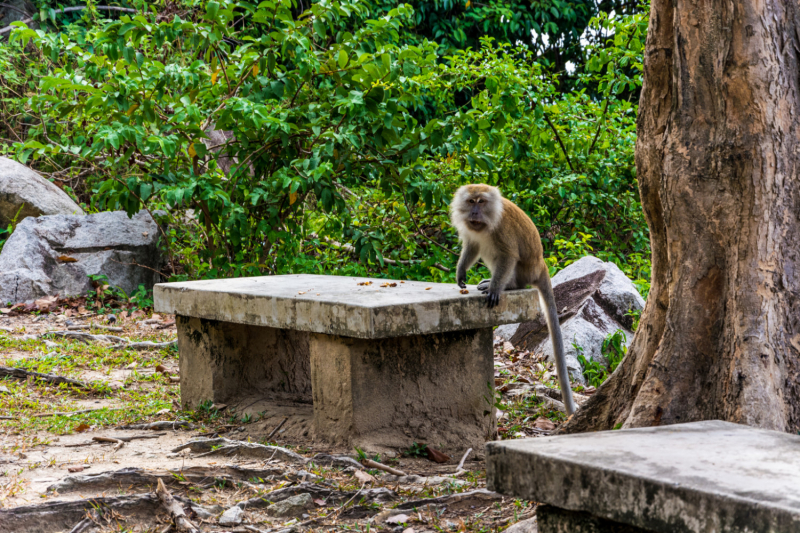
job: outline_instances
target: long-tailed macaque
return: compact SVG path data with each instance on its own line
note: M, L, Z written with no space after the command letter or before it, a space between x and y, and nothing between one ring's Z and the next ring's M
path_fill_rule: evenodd
M543 257L543 248L538 230L528 216L512 202L503 198L497 188L483 184L461 186L455 194L450 207L451 221L457 229L463 246L457 268L457 283L462 289L466 287L466 271L481 258L493 274L491 279L482 281L477 288L487 295L487 304L490 308L498 305L502 291L520 289L532 286L538 290L542 309L545 315L556 360L556 367L565 407L568 415L574 414L575 408L565 359L563 342L556 305L547 266Z

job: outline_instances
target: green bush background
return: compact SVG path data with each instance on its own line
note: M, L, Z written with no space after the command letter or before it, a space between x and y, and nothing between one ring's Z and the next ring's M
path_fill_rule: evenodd
M168 2L129 2L139 13L111 13L90 7L78 13L58 14L55 4L40 3L39 29L17 28L0 48L1 153L37 170L73 195L89 211L122 209L131 214L145 208L164 220L162 242L170 261L164 277L172 280L305 272L453 282L459 244L448 220L448 200L460 184L482 182L496 185L531 216L541 233L551 274L587 253L618 264L646 297L650 276L649 238L638 195L633 151L647 7L575 2L495 2L441 1L401 4L380 0L230 2L185 0ZM203 141L209 128L232 132L229 140L209 149ZM487 275L479 267L471 272L471 283Z

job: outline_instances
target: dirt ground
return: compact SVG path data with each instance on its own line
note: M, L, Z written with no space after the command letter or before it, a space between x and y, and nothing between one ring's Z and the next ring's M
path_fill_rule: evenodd
M186 531L154 493L160 479L191 522L202 531L256 531L390 530L400 532L453 531L500 531L533 515L535 504L486 492L483 453L472 453L460 471L456 473L461 454L439 463L430 460L424 444L371 459L408 475L396 476L377 468L360 466L358 452L317 445L301 431L304 418L276 409L255 415L234 413L224 406L204 406L196 411L179 410L178 354L175 346L134 347L129 342L169 343L177 337L173 317L154 315L150 309L99 314L82 308L66 314L63 308L47 313L0 313L0 366L79 380L86 387L42 381L35 376L0 377L0 532ZM498 341L495 346L496 388L502 393L498 422L498 439L545 436L565 419L557 401L531 391L536 387L557 390L553 368L537 356ZM313 503L288 511L269 505L310 493ZM130 425L159 423L156 429L129 429ZM58 332L88 333L91 338ZM226 524L226 515L241 515Z

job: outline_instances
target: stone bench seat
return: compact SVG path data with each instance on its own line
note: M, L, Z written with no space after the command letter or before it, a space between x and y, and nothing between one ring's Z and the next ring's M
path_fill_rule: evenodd
M458 285L348 277L309 275L286 275L159 284L154 289L155 311L176 315L181 377L181 400L184 406L195 408L205 401L224 403L245 411L252 398L264 400L257 404L263 412L286 401L313 406L310 434L318 441L373 450L405 447L416 441L446 448L482 447L495 430L494 410L489 407L494 384L492 326L534 319L539 316L538 298L532 289L506 292L497 308L487 309L484 296L471 286L464 295Z
M633 533L638 532L679 533L800 532L800 436L717 421L707 421L666 426L488 443L486 448L488 488L507 495L543 503L537 510L539 533Z

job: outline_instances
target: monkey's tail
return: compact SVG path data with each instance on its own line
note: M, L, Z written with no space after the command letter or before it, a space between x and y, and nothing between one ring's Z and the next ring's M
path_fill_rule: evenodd
M563 340L560 326L558 318L558 314L551 283L549 276L545 274L537 285L541 306L545 316L552 344L556 361L556 368L562 395L562 399L565 406L568 416L572 415L576 410L569 379L569 375L566 363Z

